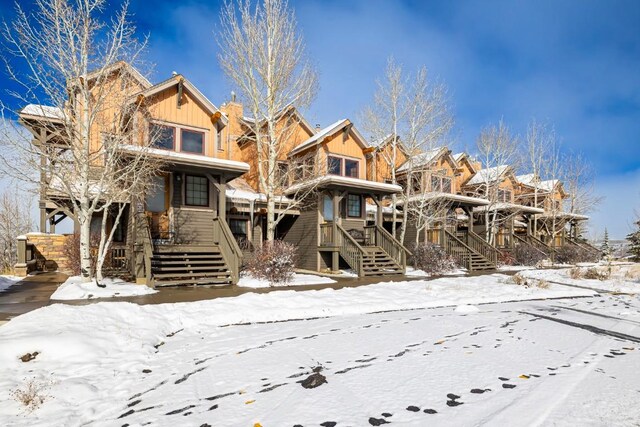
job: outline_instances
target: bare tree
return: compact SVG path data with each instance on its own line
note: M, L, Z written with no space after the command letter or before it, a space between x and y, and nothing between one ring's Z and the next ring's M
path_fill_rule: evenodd
M506 124L501 119L497 125L490 126L482 130L476 145L479 160L482 164L482 168L469 182L472 196L484 198L490 202L487 206L483 206L485 226L487 231L486 240L493 245L499 228L510 221L518 212L507 205L512 204L514 194L503 189L501 185L509 171L517 170L520 160L519 148L520 144L518 137L514 135Z
M407 202L403 209L403 214L411 223L416 228L415 244L420 243L420 235L422 232L426 242L428 230L432 229L439 224L444 229L449 219L449 215L452 211L452 202L442 190L443 189L433 188L430 181L430 175L426 172L422 173L413 173L410 177L407 187L409 188Z
M32 199L17 191L13 192L4 191L0 197L0 273L6 273L11 271L17 262L17 245L16 236L30 232L34 224L31 215Z
M595 193L595 173L591 164L584 157L581 153L571 152L562 158L562 178L568 195L566 207L571 214L585 215L597 207L605 198ZM573 221L571 227L579 227L579 222ZM579 230L572 230L576 236L580 235Z
M28 106L20 111L11 112L3 106L4 131L2 141L5 147L1 156L8 172L41 188L41 196L55 201L76 222L79 229L82 278L88 281L95 274L99 283L102 279L102 267L118 224L133 195L144 194L157 170L158 162L147 155L145 148L152 144L153 136L146 133L144 123L148 115L143 98L134 98L134 94L150 85L135 67L142 66L141 56L147 40L139 41L135 35L135 28L128 19L127 2L113 14L108 13L106 0L36 0L34 11L27 13L16 3L16 19L3 25L4 45L11 58L6 61L9 74L20 89L12 93L18 103ZM100 240L95 273L91 269L90 237L92 218L101 217ZM21 124L31 132L30 138L15 138L9 114L19 114ZM122 145L137 144L137 149L123 152ZM111 230L106 227L109 216L113 220Z
M241 98L253 116L248 122L256 149L259 186L267 200L267 240L273 241L277 222L275 207L278 195L278 160L291 146L291 140L296 124L282 119L283 114L289 107L304 108L309 105L316 93L317 83L316 74L306 58L303 41L297 30L296 19L286 0L264 0L252 8L250 0L239 0L239 4L227 2L221 13L221 30L218 34L218 43L220 47L219 61L225 73L236 87Z
M526 152L524 149L525 157L522 162L523 166L527 168L526 173L533 174L534 178L531 183L534 189L533 198L533 206L538 208L539 184L539 179L543 174L547 159L553 150L555 143L555 131L546 124L533 119L528 125L525 140ZM537 235L537 223L535 213L533 219L534 235ZM553 175L552 179L556 178Z
M404 76L402 67L395 62L393 58L388 58L384 81L378 81L373 105L367 108L363 114L363 121L367 130L377 142L389 139L389 150L379 150L379 152L389 172L391 184L397 184L400 159L400 149L404 150L403 159L410 159L405 163L403 173L406 181L411 181L413 173L424 166L411 160L421 153L433 151L438 145L443 145L445 137L453 126L453 117L449 109L447 90L444 84L430 78L426 67L420 68L415 75ZM392 196L392 235L397 236L396 224L397 216L397 194ZM399 240L404 241L408 216L407 209L403 209ZM406 186L401 196L404 205L408 206L409 197L413 196L411 189Z

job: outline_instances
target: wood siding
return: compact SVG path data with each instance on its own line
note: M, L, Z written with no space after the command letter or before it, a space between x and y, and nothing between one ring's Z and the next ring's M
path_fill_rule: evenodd
M316 207L310 207L302 211L289 230L283 240L297 246L298 250L298 267L304 269L315 271L319 269L318 260L318 233L319 215Z

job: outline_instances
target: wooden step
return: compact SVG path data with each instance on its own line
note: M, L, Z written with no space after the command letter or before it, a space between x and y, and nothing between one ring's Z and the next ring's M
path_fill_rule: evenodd
M227 270L217 272L202 272L192 273L188 272L176 273L177 272L171 273L166 273L154 274L154 279L171 278L180 278L203 277L212 277L227 276L231 274L231 272Z
M231 286L230 279L220 278L203 278L201 279L184 279L176 280L156 281L155 284L156 287L172 286L183 286L192 285L205 286L209 285L216 286Z
M155 272L174 272L195 271L217 271L221 270L228 271L226 266L224 263L220 265L210 266L197 266L193 267L181 266L173 266L169 267L161 266L152 266L152 270L155 274Z
M201 253L193 254L171 253L164 253L160 254L155 252L152 257L153 259L162 260L181 260L188 259L199 260L218 259L222 259L222 255L218 253Z

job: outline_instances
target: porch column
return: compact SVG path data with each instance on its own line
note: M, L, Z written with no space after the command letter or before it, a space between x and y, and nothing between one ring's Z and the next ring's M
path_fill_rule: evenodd
M47 225L46 227L47 221L47 215L46 208L40 208L40 230L38 230L42 233L46 233L47 231ZM45 202L41 202L39 203L43 203Z
M377 225L381 227L383 226L383 216L381 200L381 196L377 195L373 199L376 204L377 209L376 210L376 221L375 219L376 225Z
M338 230L337 226L340 219L339 214L339 208L340 198L337 192L331 190L329 193L332 200L333 219L332 226L332 241L334 248L338 243ZM339 251L333 249L332 254L332 272L337 272L339 269Z
M226 221L226 176L221 174L220 179L218 197L218 216L221 220Z

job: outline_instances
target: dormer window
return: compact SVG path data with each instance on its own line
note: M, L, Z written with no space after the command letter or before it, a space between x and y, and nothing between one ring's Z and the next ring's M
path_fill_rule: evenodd
M156 124L151 124L150 129L150 137L153 141L152 147L163 149L170 150L174 150L175 146L175 128L168 126Z
M181 134L181 151L184 152L200 154L204 154L204 133L190 130L182 129Z
M359 161L340 157L332 156L328 156L327 161L327 170L328 174L337 175L355 178L359 178Z

